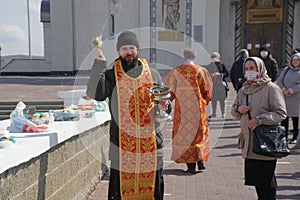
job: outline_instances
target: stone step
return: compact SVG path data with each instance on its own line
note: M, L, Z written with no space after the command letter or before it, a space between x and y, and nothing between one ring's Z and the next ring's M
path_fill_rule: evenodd
M50 110L63 109L64 107L64 101L26 101L22 102L26 105L26 108L25 109L32 106L35 106L37 112L46 112ZM0 120L9 119L10 114L15 108L18 102L10 101L6 102L2 101L0 103Z
M30 104L25 104L27 108L33 106L35 106L37 110L47 110L60 109L64 108L63 104L51 105L40 105L36 104L28 105ZM3 112L11 111L11 110L15 109L16 105L0 105L0 113Z
M63 104L63 101L24 101L22 102L26 105L59 105ZM19 102L17 101L0 101L0 106L3 105L15 105Z

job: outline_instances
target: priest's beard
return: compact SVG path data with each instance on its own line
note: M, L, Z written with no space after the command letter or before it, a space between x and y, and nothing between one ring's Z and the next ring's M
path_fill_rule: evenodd
M125 72L126 72L132 69L137 66L138 62L138 55L136 55L132 60L128 61L124 60L127 58L122 58L120 55L120 57L122 64L122 66Z

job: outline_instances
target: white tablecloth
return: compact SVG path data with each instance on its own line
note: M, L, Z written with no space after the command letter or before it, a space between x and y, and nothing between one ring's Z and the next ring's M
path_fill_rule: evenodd
M52 147L70 138L75 135L77 135L91 129L108 121L110 121L111 117L109 111L105 112L96 112L94 118L82 118L78 121L54 122L54 128L53 130L41 133L10 133L10 136L14 137L16 141L16 144L8 146L10 147L0 149L0 173L2 173L6 170L12 167L17 166L22 163L29 161L30 159L38 156L50 149ZM10 124L10 120L4 120L0 122L0 128L8 128Z

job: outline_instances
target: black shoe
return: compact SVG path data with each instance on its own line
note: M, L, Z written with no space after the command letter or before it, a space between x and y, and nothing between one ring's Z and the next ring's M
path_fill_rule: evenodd
M197 162L198 168L198 170L202 170L206 169L204 166L204 165L203 161L199 161Z
M192 173L192 174L196 173L196 170L194 169L187 169L186 172L188 173Z
M191 173L196 173L195 167L196 169L196 163L186 163L188 170L187 168L186 172Z
M216 116L216 114L213 114L208 117L209 118L215 118Z

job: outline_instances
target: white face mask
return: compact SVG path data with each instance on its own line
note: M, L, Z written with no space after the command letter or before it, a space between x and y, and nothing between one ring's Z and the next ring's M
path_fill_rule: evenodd
M268 52L266 51L261 51L260 53L261 57L267 57L268 56Z
M212 58L212 60L210 61L214 62L218 62L220 60L217 58Z
M258 72L254 71L246 71L245 74L245 78L248 80L253 80L257 79L258 75Z

